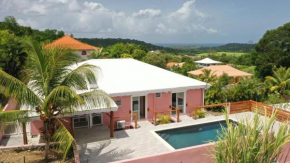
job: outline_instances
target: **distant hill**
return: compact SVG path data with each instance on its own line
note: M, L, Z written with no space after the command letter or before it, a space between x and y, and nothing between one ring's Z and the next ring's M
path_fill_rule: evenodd
M228 43L230 44L223 45L216 47L215 46L216 50L221 51L236 52L249 52L253 50L254 50L255 46L255 44L249 44L233 43Z
M76 38L80 41L94 46L100 47L104 47L104 48L109 46L112 45L119 43L133 43L142 46L146 47L149 50L147 51L158 50L164 50L170 53L178 53L183 51L179 49L168 48L168 47L157 46L150 43L145 43L147 42L132 39L128 39L114 38Z
M183 47L170 47L172 48L186 52L197 54L201 53L205 53L213 51L222 52L239 52L246 53L251 51L254 50L255 46L255 44L248 44L234 43L230 43L228 44L222 45L214 47L197 46Z

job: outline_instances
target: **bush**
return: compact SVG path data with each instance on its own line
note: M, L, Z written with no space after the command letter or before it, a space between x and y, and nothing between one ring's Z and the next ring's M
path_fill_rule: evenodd
M229 115L227 113L226 116L227 128L223 127L218 137L218 142L214 143L212 150L212 156L215 160L216 163L224 163L228 162L233 163L272 163L277 161L276 159L281 155L283 146L290 141L290 132L288 124L284 123L279 123L279 127L272 127L277 124L275 122L277 112L274 112L270 118L265 120L260 117L256 111L256 113L252 120L247 120L239 121L238 125L231 123L229 119Z
M160 115L162 114L158 115L157 119L158 118L157 124L167 124L171 122L170 117L170 115Z
M197 117L200 118L205 118L206 114L207 114L206 110L202 108L203 109L198 109L197 112ZM194 117L195 111L192 112L193 117Z

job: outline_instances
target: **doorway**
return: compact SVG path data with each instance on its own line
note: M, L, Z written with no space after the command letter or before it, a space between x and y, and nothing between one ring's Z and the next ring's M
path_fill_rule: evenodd
M179 92L181 93L172 93L172 106L173 106L180 109L180 113L184 113L185 109L184 110L185 100L185 93L183 92ZM172 114L175 114L175 112L172 112Z
M136 113L137 113L138 119L138 120L142 119L146 119L146 96L139 96L135 97L132 97L132 111ZM134 121L134 118L133 119Z

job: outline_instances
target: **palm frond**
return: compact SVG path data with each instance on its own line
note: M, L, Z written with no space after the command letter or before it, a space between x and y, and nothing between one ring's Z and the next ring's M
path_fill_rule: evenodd
M0 86L3 86L3 94L7 96L8 97L14 98L18 103L23 104L30 106L36 106L40 104L42 102L40 98L30 89L23 83L21 81L14 77L1 70L0 71Z
M9 111L0 111L0 121L1 123L12 122L17 122L15 121L23 122L27 122L28 120L28 112L25 110L13 110Z
M112 103L113 99L105 92L101 90L95 90L88 92L80 94L80 95L84 101L84 110L88 110L96 108L109 109L112 107Z
M84 104L83 98L79 95L72 89L70 87L64 86L59 86L55 88L54 88L48 96L46 97L44 102L42 106L42 110L47 114L49 114L49 107L51 107L51 105L57 106L60 110L61 111L65 109L66 110L70 110L70 112L73 112L73 108L79 107Z
M72 144L76 144L76 143L73 137L63 124L60 119L56 118L57 121L59 125L56 127L58 127L54 135L53 136L53 140L56 142L58 142L58 149L62 151L63 153L63 159L62 161L63 163L65 159L72 145Z
M67 74L63 81L60 85L62 85L72 87L76 89L81 90L87 89L87 81L89 82L96 83L96 79L94 71L98 71L99 69L99 67L91 65L85 64L82 65L71 71L69 72L71 73Z

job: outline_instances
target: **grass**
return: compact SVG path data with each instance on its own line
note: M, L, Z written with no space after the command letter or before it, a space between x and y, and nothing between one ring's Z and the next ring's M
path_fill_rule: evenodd
M228 56L236 56L236 57L240 56L247 53L242 52L205 52L207 53L202 53L195 55L198 56L206 56L210 55L221 56L222 54L226 54Z
M255 70L256 66L245 66L239 65L241 66L236 66L236 68L242 71L255 75Z

